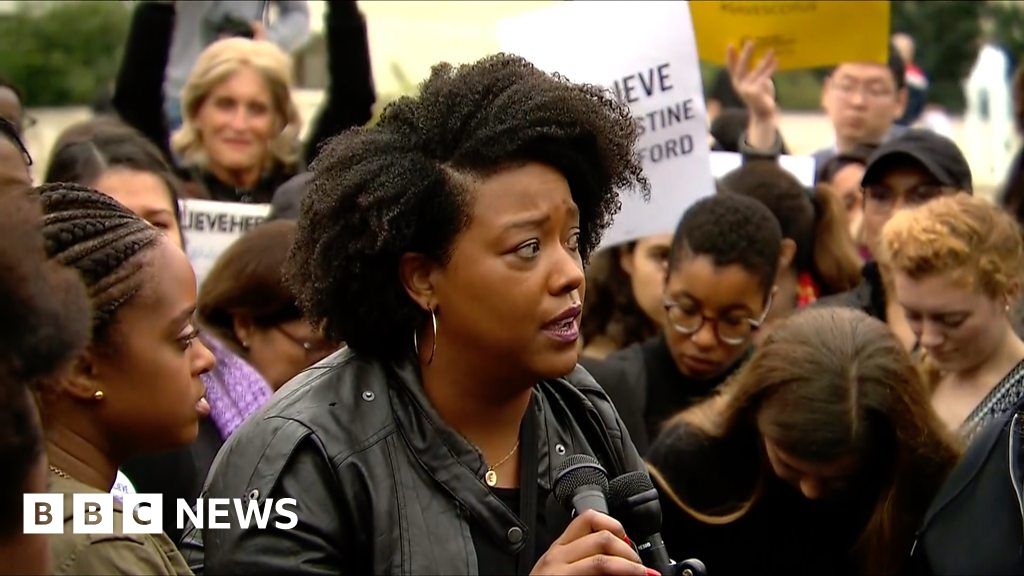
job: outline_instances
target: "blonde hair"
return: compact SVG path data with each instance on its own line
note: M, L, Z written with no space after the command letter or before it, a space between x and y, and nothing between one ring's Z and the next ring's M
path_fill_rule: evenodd
M208 160L195 119L200 108L213 89L247 66L257 72L265 81L271 95L271 105L275 115L274 135L269 144L269 157L262 168L267 169L275 162L287 165L295 162L298 154L298 136L301 126L301 119L296 105L291 96L291 58L274 44L264 41L256 41L240 37L234 37L217 41L206 48L200 55L181 93L183 125L171 138L172 149L189 164L204 165Z
M915 279L935 274L954 272L967 288L979 288L989 298L1003 297L1020 278L1024 264L1024 244L1019 226L1011 215L986 201L966 194L959 194L933 200L918 208L899 212L892 217L882 230L879 262L890 271L899 271Z

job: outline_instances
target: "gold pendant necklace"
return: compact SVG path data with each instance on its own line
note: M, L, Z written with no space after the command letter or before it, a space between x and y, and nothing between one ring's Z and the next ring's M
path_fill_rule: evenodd
M489 466L484 478L487 485L493 487L497 485L498 481L498 476L495 470L509 460L517 450L520 444L519 440L517 440L516 444L508 454L498 462L492 466Z

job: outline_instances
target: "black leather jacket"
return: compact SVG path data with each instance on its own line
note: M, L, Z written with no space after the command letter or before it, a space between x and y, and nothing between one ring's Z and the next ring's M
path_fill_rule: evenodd
M515 554L523 548L528 526L506 507L481 480L487 468L478 450L441 420L422 392L418 369L411 361L389 364L361 357L345 348L297 376L278 393L264 411L249 419L221 449L203 491L206 498L246 497L260 499L296 498L299 523L293 530L274 529L273 522L286 519L272 514L267 529L239 529L232 515L230 529L186 530L182 549L196 573L407 574L475 574L479 568L470 528ZM550 490L558 464L572 454L589 454L601 461L611 477L645 468L609 399L584 369L578 366L568 377L543 381L536 385L530 409L536 411L538 483L545 494ZM536 557L543 553L550 543L537 541Z
M963 457L942 486L926 514L911 553L914 571L919 574L993 575L998 574L1024 574L1024 401L1020 401L1015 408L998 421L990 424L975 436Z

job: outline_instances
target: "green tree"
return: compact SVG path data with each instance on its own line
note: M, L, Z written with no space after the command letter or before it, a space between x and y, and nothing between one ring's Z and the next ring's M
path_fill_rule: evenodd
M995 42L1007 51L1016 66L1020 66L1024 61L1024 3L1016 2L989 2L985 13L992 25L992 36Z
M116 75L130 20L129 8L124 2L83 1L79 2L57 2L44 8L34 6L30 3L19 3L16 13L0 17L0 72L24 91L27 106L58 106L90 103L111 84Z
M892 2L892 32L906 32L914 38L916 46L915 62L930 79L929 101L940 104L954 112L962 111L965 103L963 93L962 82L969 72L977 54L981 32L979 19L987 7L985 2L967 1L899 0Z

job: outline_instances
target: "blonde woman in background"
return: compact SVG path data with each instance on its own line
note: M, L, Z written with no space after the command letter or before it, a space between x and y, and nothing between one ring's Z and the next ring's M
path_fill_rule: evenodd
M1021 273L1024 268L1024 245L1019 227L1011 215L983 200L962 194L935 200L913 210L896 213L882 231L880 260L921 352L934 375L932 403L943 422L969 441L977 431L1009 410L1024 394L1024 342L1014 333L1010 314L1020 294Z
M183 126L169 139L163 115L162 76L167 64L169 40L174 20L174 7L158 3L140 3L135 12L114 96L114 105L121 117L145 134L177 163L179 174L186 180L186 195L233 202L269 202L275 189L298 172L299 134L301 123L297 107L291 96L292 77L290 57L272 43L237 37L218 40L201 53L181 93Z

